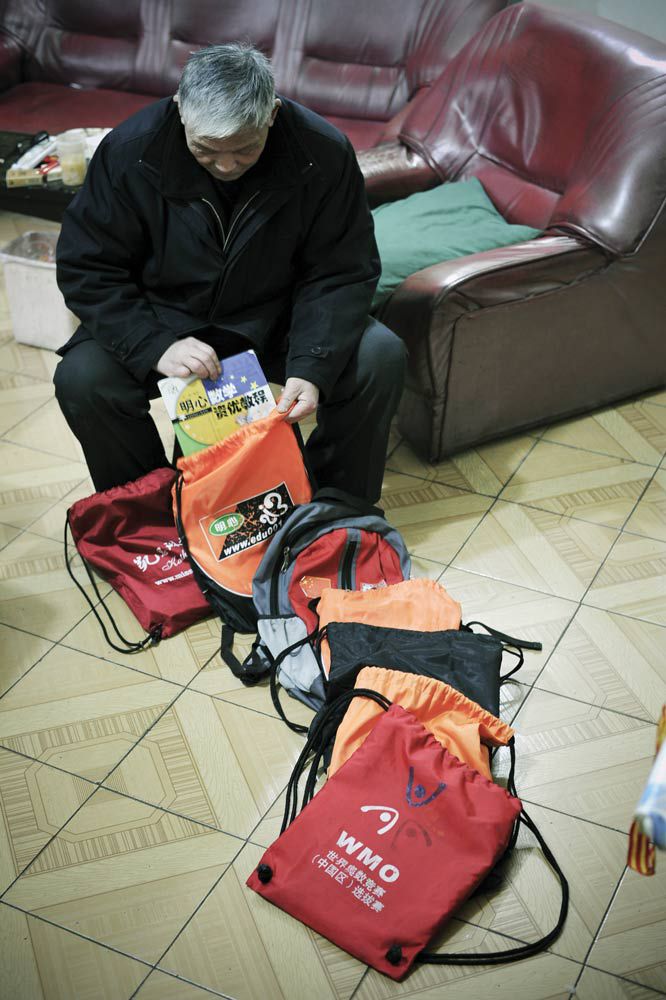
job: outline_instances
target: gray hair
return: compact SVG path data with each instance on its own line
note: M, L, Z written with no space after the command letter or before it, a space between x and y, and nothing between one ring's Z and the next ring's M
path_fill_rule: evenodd
M179 108L188 128L195 135L221 139L249 127L261 128L269 122L275 98L274 79L269 59L250 44L232 43L209 46L191 54L184 68L178 88Z

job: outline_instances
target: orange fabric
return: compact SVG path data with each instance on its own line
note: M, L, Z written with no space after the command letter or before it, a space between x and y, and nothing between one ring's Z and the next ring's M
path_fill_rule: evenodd
M653 876L656 870L655 863L655 846L651 839L640 831L638 824L634 819L630 831L627 863L629 867L636 872L646 876Z
M298 443L291 426L285 423L284 416L276 408L267 416L243 427L222 441L178 461L177 465L183 474L182 499L182 518L191 556L206 574L232 593L251 597L253 577L271 539L292 507L310 501L311 489ZM265 497L267 508L261 507Z
M653 876L656 870L655 859L655 846L653 842L646 834L642 833L636 820L634 820L630 829L627 864L631 869L645 876ZM666 705L663 705L657 728L656 753L658 754L662 744L666 737Z
M359 672L355 688L367 688L380 693L414 715L441 745L491 781L488 747L506 745L513 734L513 729L446 683L428 677L375 667L365 667ZM329 777L361 746L383 713L383 709L373 701L359 697L351 702L337 732L332 758L328 773Z
M432 580L419 578L401 582L390 586L363 591L350 591L328 588L323 591L317 610L321 628L330 622L356 622L379 626L387 626L418 631L436 631L459 628L461 621L461 605L451 598L443 586ZM325 638L321 647L323 664L327 675L330 667L330 651Z

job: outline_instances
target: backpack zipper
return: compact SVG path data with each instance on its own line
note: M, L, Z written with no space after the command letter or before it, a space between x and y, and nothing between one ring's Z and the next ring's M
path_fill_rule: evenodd
M313 525L309 524L301 531L295 531L289 543L282 548L282 559L278 573L274 571L271 578L270 597L270 614L276 616L278 612L278 593L280 576L287 571L294 546L300 537L312 531ZM340 574L342 589L353 590L352 571L354 559L360 544L360 539L347 540L343 555Z
M305 525L301 530L294 530L293 534L289 539L289 543L284 545L282 552L282 560L280 566L279 573L274 570L271 578L270 597L270 612L273 616L278 614L278 599L279 579L281 575L287 571L292 550L299 538L310 533L313 529L313 524Z
M347 541L343 555L340 574L341 583L344 590L353 590L352 570L354 559L360 544L360 540L355 538Z

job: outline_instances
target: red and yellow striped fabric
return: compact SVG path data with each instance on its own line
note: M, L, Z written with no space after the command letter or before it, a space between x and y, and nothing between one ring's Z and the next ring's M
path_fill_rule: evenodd
M650 876L655 874L655 847L651 839L641 832L635 819L631 827L629 836L628 863L629 867L641 874ZM664 704L657 730L656 753L658 753L666 736L666 706Z

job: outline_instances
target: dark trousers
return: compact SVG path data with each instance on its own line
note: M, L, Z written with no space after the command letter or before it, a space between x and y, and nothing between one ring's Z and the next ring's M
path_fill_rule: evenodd
M316 427L305 445L306 460L318 487L336 487L375 502L380 496L390 423L398 405L404 380L405 352L403 342L382 324L370 318L358 347L329 396L318 406ZM152 470L169 464L159 434L149 414L149 400L158 396L157 381L161 376L154 372L145 383L138 382L113 355L91 340L79 343L69 350L57 366L54 378L56 396L68 424L82 446L96 490L103 490L135 479ZM259 358L270 381L284 383L284 358ZM229 354L243 348L236 343Z

